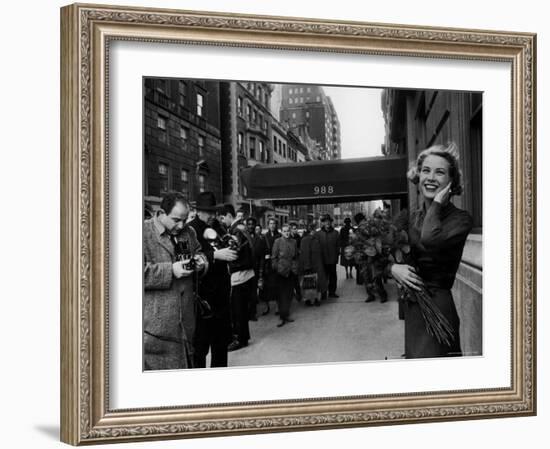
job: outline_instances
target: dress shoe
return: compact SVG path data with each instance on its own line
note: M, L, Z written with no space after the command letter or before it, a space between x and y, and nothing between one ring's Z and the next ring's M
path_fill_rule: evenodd
M228 352L234 351L242 348L248 346L248 343L242 343L238 341L235 340L229 344L228 349L227 347Z
M318 307L320 306L320 302L317 298L314 303L315 306Z
M306 306L311 306L313 305L311 301L309 300L305 300L305 302L304 302Z
M338 297L340 296L335 293L329 293L328 297L331 298L340 298Z
M296 320L289 318L288 318L284 320L288 323L294 322Z
M285 322L287 321L284 320L280 321L277 325L277 327L281 327L285 325L287 323Z
M268 314L269 314L270 310L269 304L263 312L262 311L262 316L264 316Z
M369 295L365 301L366 303L375 301L376 297L375 299L375 296L371 295Z

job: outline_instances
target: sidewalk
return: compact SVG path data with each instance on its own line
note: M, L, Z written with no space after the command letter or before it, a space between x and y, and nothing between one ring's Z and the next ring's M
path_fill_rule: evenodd
M382 305L377 298L376 302L365 303L366 293L363 285L357 285L355 279L346 279L344 268L338 265L338 299L329 299L323 302L320 307L308 307L293 300L290 316L296 321L280 328L276 326L279 321L278 316L274 314L277 306L272 302L270 315L261 316L265 304L260 304L258 308L258 322L250 322L251 339L249 346L229 353L229 366L242 366L360 361L400 358L404 351L403 321L398 320L398 307L395 285L390 282L385 286L388 293L388 301Z

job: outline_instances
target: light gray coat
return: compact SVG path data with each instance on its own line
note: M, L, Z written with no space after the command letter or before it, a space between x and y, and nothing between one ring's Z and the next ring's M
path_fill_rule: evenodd
M166 340L185 343L191 352L196 320L194 294L193 290L194 276L175 279L172 272L172 264L176 261L174 247L167 233L160 233L154 218L144 222L143 237L144 275L144 332ZM190 251L197 252L201 249L194 229L186 225L178 236L178 240L188 240Z

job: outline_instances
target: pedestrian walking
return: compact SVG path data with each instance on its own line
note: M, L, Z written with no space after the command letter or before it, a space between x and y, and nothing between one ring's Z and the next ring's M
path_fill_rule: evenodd
M333 221L331 215L327 214L321 218L321 229L315 234L320 244L322 259L326 276L328 280L328 297L335 298L339 297L336 292L337 282L337 277L336 266L338 261L339 249L339 235L332 225ZM323 300L326 296L326 293L323 293Z
M292 222L293 223L289 223L290 229L290 237L296 241L297 250L299 256L300 250L301 240L302 238L298 232L298 227L296 223ZM302 295L299 277L295 275L294 279L295 283L293 289L293 295L299 303L302 299Z
M282 236L274 241L271 258L272 267L276 274L278 285L278 304L280 321L276 326L281 327L287 323L295 321L290 318L290 308L293 288L297 274L298 253L295 240L290 237L290 229L288 223L282 226Z
M251 237L253 247L254 269L255 276L254 281L252 302L251 302L249 310L249 319L252 321L257 321L257 308L259 295L258 293L258 289L262 290L264 279L263 275L265 262L265 240L261 234L256 232L257 222L254 217L249 217L246 221L247 230Z
M322 262L321 250L319 241L315 235L315 225L310 223L307 227L301 240L301 250L299 256L299 271L302 277L313 274L316 274L316 294L314 298L305 297L305 304L319 306L322 292L326 292L328 287L323 263Z
M273 218L269 218L268 223L268 230L264 236L265 244L264 286L260 300L261 299L265 304L265 308L262 315L267 315L270 311L270 301L277 301L278 297L278 293L277 274L274 268L273 269L271 258L273 245L276 239L282 236L281 235L277 228L277 221Z

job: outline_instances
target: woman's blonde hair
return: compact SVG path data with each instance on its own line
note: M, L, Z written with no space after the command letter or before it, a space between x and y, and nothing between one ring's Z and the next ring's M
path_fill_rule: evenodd
M449 165L449 174L451 178L452 185L451 190L451 195L459 195L463 192L462 179L462 174L459 165L459 161L458 146L453 142L451 142L446 145L434 145L420 152L415 163L412 164L407 173L407 178L414 184L419 184L419 175L424 161L427 156L433 155L441 157L448 161Z

